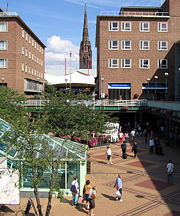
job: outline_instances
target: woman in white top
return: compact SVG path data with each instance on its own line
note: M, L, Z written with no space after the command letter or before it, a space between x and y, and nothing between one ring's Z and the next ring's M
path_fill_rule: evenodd
M173 178L173 174L172 176L174 169L174 165L170 159L169 162L167 165L167 169L168 181L169 183L172 182Z
M151 137L149 141L149 145L150 149L148 150L152 153L153 153L154 145L154 141L152 137Z
M95 208L95 204L96 192L96 186L93 186L91 190L90 188L89 195L89 203L90 203L88 215L93 216L96 214L93 214L93 209Z
M109 146L107 146L107 164L112 164L111 159L111 150Z

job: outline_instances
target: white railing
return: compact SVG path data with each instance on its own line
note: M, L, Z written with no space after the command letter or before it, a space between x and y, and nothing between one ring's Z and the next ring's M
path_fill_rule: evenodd
M150 12L146 11L148 12L132 11L119 11L121 12L115 11L104 11L100 12L100 15L111 16L130 16L145 17L169 17L169 13L167 12Z
M2 17L3 16L17 16L19 15L15 12L0 12L0 16Z
M147 100L146 99L142 100L110 100L106 99L108 100L104 99L106 100L98 100L95 102L95 106L116 106L127 107L125 106L129 107L146 106L147 102Z

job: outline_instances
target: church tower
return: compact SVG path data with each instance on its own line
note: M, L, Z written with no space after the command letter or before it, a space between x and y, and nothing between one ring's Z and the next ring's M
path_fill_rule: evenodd
M86 4L85 3L85 8L84 21L83 32L83 36L82 40L80 44L79 59L79 65L80 69L92 69L92 55L91 44L89 40L88 31L87 14L86 8Z

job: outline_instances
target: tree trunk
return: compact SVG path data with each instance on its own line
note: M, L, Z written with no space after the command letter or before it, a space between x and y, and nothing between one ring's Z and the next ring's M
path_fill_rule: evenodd
M38 190L36 185L34 185L34 192L37 204L37 208L39 213L39 216L43 216L42 210L40 202Z
M52 196L52 190L49 191L48 200L46 212L46 216L49 216L50 214L51 209L52 205L51 206Z

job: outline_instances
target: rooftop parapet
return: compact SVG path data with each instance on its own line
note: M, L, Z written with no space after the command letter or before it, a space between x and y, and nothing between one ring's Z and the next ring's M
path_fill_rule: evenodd
M166 18L169 17L169 12L163 12L157 11L158 12L153 11L155 12L149 11L142 11L144 12L138 11L119 11L121 12L117 11L103 11L99 14L102 16L115 16L130 17L157 17L164 18L162 17Z

